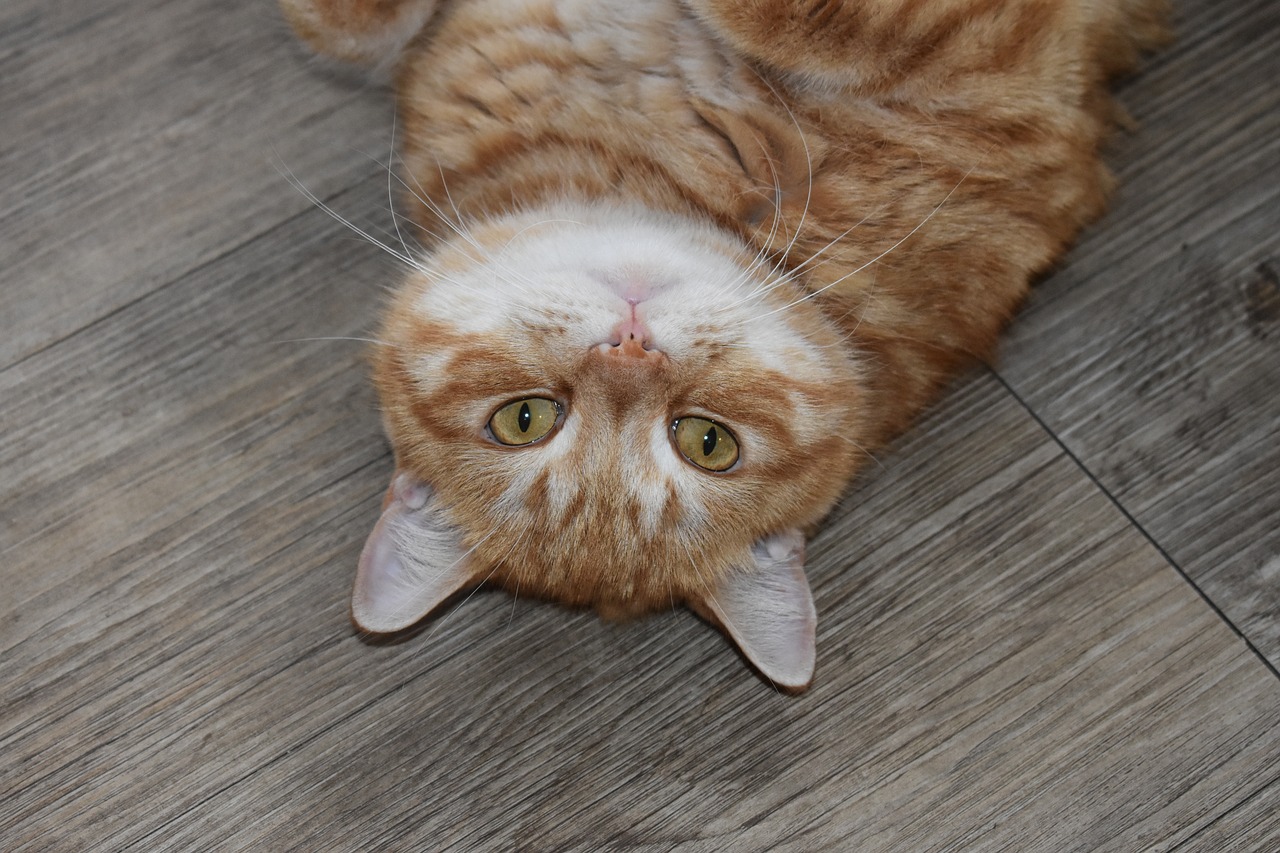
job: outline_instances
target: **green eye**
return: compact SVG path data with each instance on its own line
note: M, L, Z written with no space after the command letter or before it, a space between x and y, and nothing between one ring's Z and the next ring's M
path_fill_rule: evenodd
M509 403L498 410L491 418L488 424L490 432L497 441L504 445L515 446L527 445L546 437L556 425L560 412L560 407L555 401L543 398L528 398Z
M716 422L698 417L685 417L676 420L673 425L674 440L679 451L685 458L698 467L715 472L723 472L734 466L740 456L736 440L726 428Z

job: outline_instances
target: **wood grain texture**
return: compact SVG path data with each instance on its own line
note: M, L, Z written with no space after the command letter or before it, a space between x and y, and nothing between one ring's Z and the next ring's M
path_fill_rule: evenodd
M1114 210L1085 239L1063 270L1037 290L1003 353L1001 375L1147 532L1272 662L1280 665L1280 315L1280 52L1280 8L1270 1L1233 4L1183 3L1180 41L1126 88L1124 100L1139 120L1139 132L1120 141L1116 159L1122 185Z
M43 179L0 189L0 312L7 334L0 372L0 850L857 850L862 851L1159 850L1272 852L1280 835L1280 682L1153 545L1201 577L1229 579L1274 544L1274 406L1268 297L1248 276L1271 257L1273 188L1256 170L1275 154L1274 117L1240 110L1245 86L1272 62L1256 41L1275 21L1270 4L1187 4L1182 43L1128 90L1145 128L1118 152L1128 179L1116 212L1038 292L996 375L971 374L856 487L809 550L820 627L817 685L801 698L781 697L752 676L720 636L683 612L628 625L480 592L397 644L364 643L346 620L350 578L391 467L358 342L302 339L366 336L395 264L299 198L270 170L248 165L269 124L287 128L298 173L356 222L387 226L385 176L349 146L390 136L377 95L310 70L267 10L116 0L83 19L72 6L19 2L0 12L0 104L33 124L6 125L0 161L39 163ZM175 154L86 111L87 103L145 93L201 92L206 110ZM76 246L92 245L108 280L72 276L44 290L27 273L74 268ZM169 186L195 187L208 197L183 213L157 201ZM1195 444L1177 426L1221 402L1226 410ZM1277 621L1263 605L1239 620L1261 646ZM1237 619L1240 583L1203 584L1213 601ZM1174 250L1185 237L1198 268Z
M0 6L0 139L0 252L6 260L0 274L5 306L0 318L0 366L8 365L216 257L309 205L278 173L279 162L298 172L319 195L328 195L373 170L357 148L385 158L388 144L389 105L373 91L329 85L313 64L299 61L271 4L258 2L111 0L86 6L75 1L11 0Z
M1267 787L1223 815L1175 849L1179 853L1198 851L1205 853L1220 853L1224 851L1270 851L1280 849L1280 778L1273 778Z

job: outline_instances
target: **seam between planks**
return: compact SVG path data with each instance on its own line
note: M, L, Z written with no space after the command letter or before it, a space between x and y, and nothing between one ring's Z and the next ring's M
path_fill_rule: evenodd
M297 743L285 747L270 759L256 766L172 816L163 823L144 835L127 844L123 849L148 849L145 844L197 809L212 801L322 737L412 684L419 677L414 675L363 703ZM315 653L315 648L275 672L275 676L300 663ZM442 658L441 663L449 659Z
M360 509L360 507L347 507L334 514L320 519L318 523L288 542L284 543L247 568L251 571L293 547L312 534ZM118 741L124 734L118 734L67 760L57 767L36 777L25 780L19 791L37 784L67 769L71 764L97 753L102 749ZM269 675L252 683L246 689L229 700L233 702L246 692L250 691L313 655L318 651L334 644L329 642L309 650L299 657L276 669ZM308 493L310 495L334 486L358 475L363 471L388 459L391 454L386 452ZM217 635L222 629L215 627L210 632L197 636L160 661L164 663L172 661L197 645ZM25 727L0 732L0 744L27 734L32 727L49 721L34 720ZM97 700L89 699L56 718L53 722L59 722L72 713L90 706ZM214 708L201 715L185 728L182 733L196 727L220 708ZM132 621L140 616L134 616L125 621Z
M1185 848L1221 822L1226 818L1254 801L1280 783L1280 774L1267 781L1251 794L1208 822L1202 827L1170 849L1169 853L1174 853Z
M289 224L318 208L322 210L338 197L353 190L369 179L378 175L372 171L349 184L331 193L320 201L324 207L311 200L302 210L277 221L262 231L247 237L206 260L175 275L170 279L91 320L71 331L19 357L9 364L0 366L0 375L57 346L87 331L197 273L224 260L231 255L260 240L268 237Z
M1184 581L1238 637L1255 657L1276 679L1280 681L1280 671L1195 581L1189 574L1106 487L1083 462L1045 422L1039 415L993 367L985 366L991 374L1032 418L1061 450L1085 475L1124 517L1155 549L1170 567L1174 569Z

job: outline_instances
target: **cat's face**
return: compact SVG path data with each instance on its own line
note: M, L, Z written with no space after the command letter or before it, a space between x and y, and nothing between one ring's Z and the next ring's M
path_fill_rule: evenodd
M725 234L680 220L617 210L566 209L546 216L522 216L483 226L447 244L405 282L388 315L374 370L399 471L379 527L365 551L354 610L358 622L374 631L403 627L459 587L489 579L519 594L594 607L606 615L627 616L687 602L737 635L729 622L752 617L733 612L744 578L757 582L764 562L803 584L798 531L821 519L848 480L857 457L857 369L829 322L789 284L774 288L770 270ZM797 608L812 610L807 588L791 590Z

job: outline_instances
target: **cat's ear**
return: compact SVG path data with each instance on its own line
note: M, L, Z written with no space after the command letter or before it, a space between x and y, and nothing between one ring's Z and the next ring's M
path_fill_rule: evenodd
M382 515L367 540L360 557L352 600L352 617L357 626L370 632L385 633L397 631L415 623L455 592L474 582L476 578L458 529L447 521L430 486L399 469L394 476L384 502Z
M804 569L804 538L799 530L794 529L763 538L752 547L747 565L734 567L719 584L703 606L764 676L779 686L795 691L806 689L812 678L814 669L816 613Z

